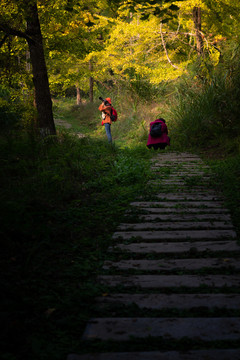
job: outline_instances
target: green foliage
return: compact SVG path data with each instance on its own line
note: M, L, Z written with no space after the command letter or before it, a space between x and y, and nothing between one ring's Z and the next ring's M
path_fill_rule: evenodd
M34 116L34 111L33 107L29 103L29 99L23 97L19 91L11 91L6 87L0 85L0 134L8 133L9 134L15 131L20 128L30 128L32 124Z
M11 109L7 100L4 100L1 96L0 101L0 116L1 120L0 125L0 130L1 132L8 129L8 130L12 128L17 124L18 119L17 115L13 109Z

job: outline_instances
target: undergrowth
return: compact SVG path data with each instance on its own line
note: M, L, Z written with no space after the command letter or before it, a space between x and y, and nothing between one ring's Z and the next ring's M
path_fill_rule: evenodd
M57 138L51 137L41 140L22 134L10 139L0 138L1 160L1 223L0 232L2 247L0 259L1 275L1 329L3 333L1 346L3 359L63 359L79 338L87 320L91 315L94 296L100 291L94 280L101 266L105 252L111 241L111 235L123 216L130 201L143 192L148 178L149 154L144 147L120 149L114 146L109 146L107 142L86 137L82 139L62 131Z
M215 176L214 185L218 190L222 191L225 197L226 201L226 206L230 209L233 222L239 234L240 234L240 173L240 156L238 153L237 155L223 159L219 160L219 159L212 160L214 159L209 160L209 164L214 172Z

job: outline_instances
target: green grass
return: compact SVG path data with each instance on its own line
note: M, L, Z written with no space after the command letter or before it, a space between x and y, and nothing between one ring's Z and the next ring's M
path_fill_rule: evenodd
M79 106L76 105L75 99L63 98L58 99L54 99L53 103L54 119L56 123L58 128L64 128L64 125L60 125L59 122L63 122L71 125L69 132L77 132L86 134L90 134L98 128L100 127L101 121L100 117L100 113L98 110L99 103L84 103Z
M149 172L149 154L143 145L133 149L120 149L107 143L106 139L80 138L63 132L58 134L58 140L53 137L42 140L28 137L23 134L12 138L11 142L4 138L0 138L1 160L1 222L0 233L2 248L0 259L1 275L1 293L5 295L1 300L1 324L3 335L1 343L3 359L63 359L76 345L94 306L94 296L102 290L95 284L95 278L102 264L105 252L111 241L111 236L129 204L140 193L144 191Z

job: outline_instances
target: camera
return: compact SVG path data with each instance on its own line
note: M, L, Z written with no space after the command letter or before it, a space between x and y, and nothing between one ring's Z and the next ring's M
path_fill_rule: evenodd
M110 106L111 104L106 100L101 97L99 97L99 100L103 101L105 106Z

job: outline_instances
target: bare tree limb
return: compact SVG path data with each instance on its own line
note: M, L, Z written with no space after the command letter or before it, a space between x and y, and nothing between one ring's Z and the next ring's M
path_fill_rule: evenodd
M178 32L165 31L164 33L163 31L162 34L166 35L165 34L181 35L190 36L196 36L196 34L194 33L185 32L181 32L177 31ZM161 35L161 33L161 32L157 32L155 33L160 33ZM201 33L203 34L202 31Z
M160 31L162 43L163 47L164 47L165 53L167 57L168 61L171 65L173 67L176 69L178 69L178 67L172 63L172 62L169 57L168 54L165 42L163 37L162 28L162 23L161 21L160 27Z
M183 35L187 36L196 37L196 33L180 32L177 29L177 32L172 32L168 31L162 32L162 35L166 35L170 34L172 35L176 35L175 38L178 35ZM222 52L221 51L214 43L207 40L207 36L201 31L199 31L199 33L207 44L207 46L211 45L212 46L218 51L219 51L222 56ZM197 51L198 51L196 47L197 46L193 46L189 43L187 43L182 40L178 37L177 39L184 44L188 45L189 46L193 49ZM161 32L157 32L160 33L161 35Z
M197 50L196 46L194 46L178 38L178 42L179 41L184 44L187 45L193 49L197 51Z

